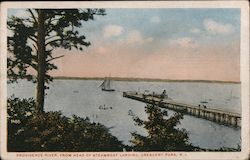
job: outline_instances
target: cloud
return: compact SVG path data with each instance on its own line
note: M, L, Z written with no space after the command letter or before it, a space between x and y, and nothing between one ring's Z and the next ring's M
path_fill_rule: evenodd
M196 28L193 28L189 31L192 33L197 34L201 32L200 29Z
M204 28L208 33L213 34L224 34L224 35L232 33L234 31L234 27L230 24L223 24L215 21L211 19L205 19L203 22Z
M124 31L123 27L118 25L108 25L104 27L103 32L103 36L107 38L121 35Z
M156 16L153 16L151 19L151 23L160 23L161 21L160 17Z
M121 43L125 43L130 45L133 44L143 44L151 42L154 40L152 37L145 37L141 34L142 33L136 30L131 30L133 31L129 32L125 38L126 39L121 40Z
M169 40L169 43L171 46L184 48L187 49L193 49L198 47L199 46L197 42L193 39L189 37L181 37L183 38L173 39Z

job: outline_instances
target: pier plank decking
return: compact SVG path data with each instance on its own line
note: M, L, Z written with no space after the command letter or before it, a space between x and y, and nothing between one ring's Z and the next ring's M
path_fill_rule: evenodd
M184 114L188 114L196 117L205 119L221 124L229 126L238 127L240 127L241 119L241 118L240 114L225 111L217 109L207 108L202 107L183 103L177 102L167 98L161 98L158 96L146 95L141 93L135 92L123 92L123 97L124 97L128 98L147 103L151 104L155 104L163 108L164 108L184 113Z

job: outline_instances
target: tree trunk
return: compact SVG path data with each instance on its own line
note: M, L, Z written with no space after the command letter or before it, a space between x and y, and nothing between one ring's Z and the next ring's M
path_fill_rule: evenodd
M46 60L45 41L45 25L44 27L45 19L45 15L43 10L39 8L38 13L38 33L37 37L38 55L38 64L37 81L36 100L36 111L37 113L41 113L44 112L44 102L45 84L45 75L46 69L45 71L46 64Z

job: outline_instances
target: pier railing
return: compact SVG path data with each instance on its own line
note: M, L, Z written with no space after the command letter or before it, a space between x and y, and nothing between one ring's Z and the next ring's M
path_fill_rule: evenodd
M148 95L136 92L123 92L123 97L124 97L132 99L151 104L154 104L164 108L191 115L196 117L201 118L215 122L221 124L229 126L238 127L242 126L241 125L241 118L240 114L236 113L229 112L217 109L207 108L202 107L183 103L174 101L170 99L166 98L162 98L161 96L157 95Z

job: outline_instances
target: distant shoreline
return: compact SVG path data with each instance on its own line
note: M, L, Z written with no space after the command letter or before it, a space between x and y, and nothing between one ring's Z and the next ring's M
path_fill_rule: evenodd
M210 83L224 83L235 84L239 84L242 82L231 81L227 81L211 80L181 80L165 79L141 78L133 78L117 77L110 77L111 80L120 81L132 81L149 82L193 82ZM52 78L55 78L53 79L72 80L102 80L105 78L101 77L69 77L57 76Z

